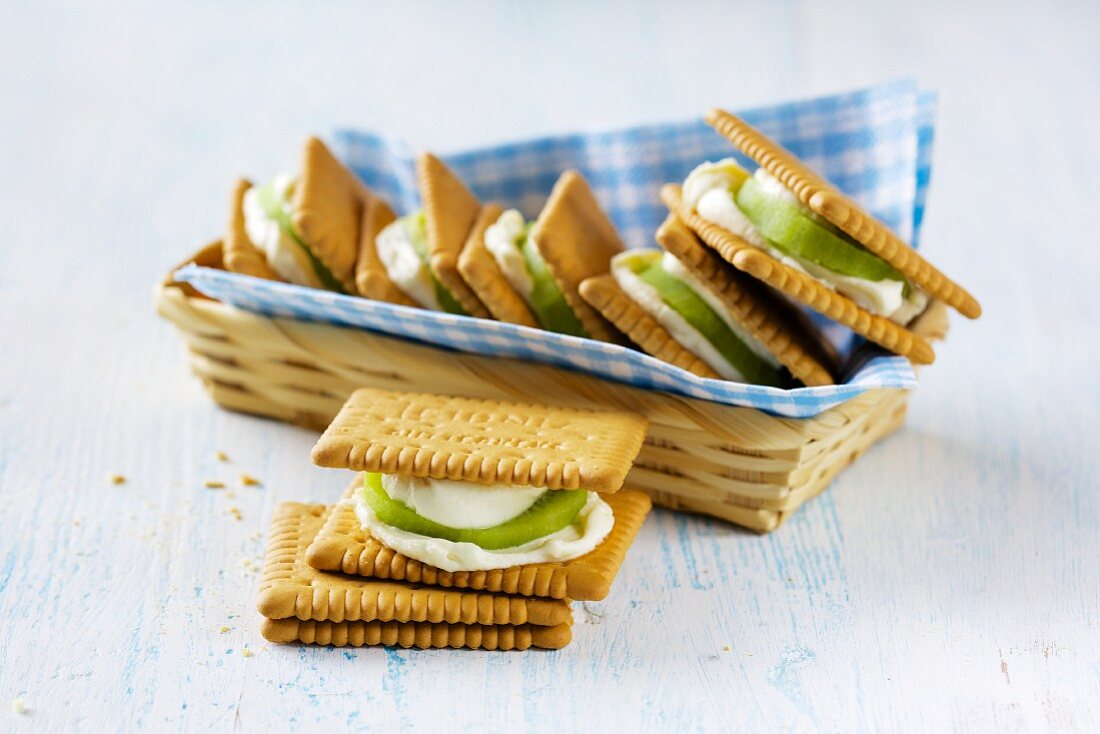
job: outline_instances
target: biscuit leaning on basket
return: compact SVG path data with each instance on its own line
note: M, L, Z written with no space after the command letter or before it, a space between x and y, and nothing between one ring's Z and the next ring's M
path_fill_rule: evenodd
M945 277L886 227L789 153L735 116L713 109L706 120L761 167L752 175L731 159L699 165L686 179L683 186L665 185L661 199L728 262L793 298L835 320L880 345L919 363L931 363L936 355L927 341L905 327L924 311L932 299L942 300L972 319L981 313L980 305L969 293Z
M248 234L244 209L244 203L247 192L253 188L251 182L242 178L236 182L230 201L230 216L223 244L224 263L228 270L246 275L277 281L281 279L268 263L265 253L253 243Z
M824 338L792 307L760 283L732 268L713 253L672 213L658 230L657 239L665 250L637 249L618 254L611 262L611 273L582 282L581 295L649 354L704 377L780 387L793 387L792 377L807 385L832 385L836 359Z
M379 196L373 194L363 207L358 258L356 263L355 278L359 295L373 299L408 306L418 306L417 302L412 299L392 282L380 258L375 244L378 234L396 220L396 216L386 201Z
M475 196L440 159L426 152L417 159L416 166L422 208L394 219L391 212L378 210L365 224L357 272L362 294L372 298L439 311L489 319L490 313L458 272L458 257L482 208Z
M606 341L622 342L622 338L604 317L581 297L578 289L582 280L607 271L611 258L623 250L623 245L614 227L585 180L578 172L570 170L561 174L537 220L529 224L517 209L502 211L499 206L487 206L475 226L459 260L459 270L496 319L576 336L586 336Z
M359 231L363 205L371 195L354 174L341 164L318 138L311 137L305 142L300 175L281 174L265 185L256 187L239 180L234 192L230 224L225 243L225 264L230 271L345 293L355 293L354 271L359 249Z

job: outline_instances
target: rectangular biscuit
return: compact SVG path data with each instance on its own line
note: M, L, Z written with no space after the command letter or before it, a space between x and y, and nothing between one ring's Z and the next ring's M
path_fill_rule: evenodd
M569 601L509 596L483 592L436 588L325 572L311 567L306 560L306 551L322 526L329 511L324 505L281 503L275 511L257 604L258 612L270 619L297 619L303 621L352 622L419 622L455 624L556 626L572 624Z
M475 196L441 160L429 153L423 153L416 162L421 199L426 222L430 267L433 273L470 315L479 318L490 318L490 313L463 278L458 268L458 259L482 207Z
M704 378L721 379L719 375L705 362L675 339L663 326L622 290L612 275L600 275L582 281L579 291L582 297L605 318L646 352L656 358Z
M854 302L808 275L792 268L734 234L702 218L683 203L680 185L666 184L661 190L662 201L674 212L709 246L731 265L860 334L884 348L920 364L931 364L934 360L935 354L929 342L914 332L884 317L871 313Z
M283 644L296 642L339 647L352 647L382 645L424 649L443 648L463 648L496 651L526 650L532 647L547 649L561 649L571 641L572 631L570 625L546 626L522 625L474 625L439 623L411 623L364 621L329 622L306 621L291 618L278 620L263 619L260 632L267 641Z
M653 504L648 495L632 490L624 490L603 498L610 506L616 520L606 539L590 553L569 561L536 564L484 571L447 572L399 554L368 534L361 525L352 506L343 502L335 506L307 551L307 562L316 569L374 578L400 580L449 588L463 588L518 595L589 601L600 601L606 597L630 546ZM362 485L358 477L345 493L345 500Z
M356 285L360 296L406 306L419 307L419 304L409 297L392 282L378 254L375 242L378 235L385 227L395 221L396 217L389 205L378 195L371 193L364 205L360 230L359 248L355 274Z
M706 246L675 213L671 212L657 231L656 239L663 248L670 253L714 293L738 323L742 325L797 379L809 386L832 385L834 381L832 375L837 369L837 356L831 344L818 333L802 312L754 279L732 267Z
M362 206L368 195L366 188L329 150L317 137L309 137L304 145L300 178L294 190L291 216L294 227L317 259L341 282L348 293L356 293L354 273L359 247L359 230Z
M595 411L364 388L353 392L312 450L312 460L318 466L491 484L588 490L606 493L619 490L642 444L648 424L646 417L624 411Z
M623 343L622 337L601 314L581 297L579 289L582 280L609 272L611 258L623 250L624 246L612 222L604 212L586 180L576 171L568 170L560 176L532 229L530 235L568 304L581 322L587 334L595 339L616 343Z
M706 121L735 146L775 177L804 204L892 266L932 297L948 304L970 319L981 315L981 305L971 294L948 278L890 230L887 226L865 211L856 203L790 153L736 116L719 109L711 109L705 117Z
M223 242L224 264L228 271L275 281L282 280L278 274L270 267L263 252L252 243L247 234L243 209L244 196L253 186L248 180L240 179L235 184L230 203L230 215L225 238Z
M461 275L495 319L539 329L539 323L521 295L513 288L484 242L485 232L500 216L504 209L496 203L489 203L483 207L463 248L458 260L458 268Z

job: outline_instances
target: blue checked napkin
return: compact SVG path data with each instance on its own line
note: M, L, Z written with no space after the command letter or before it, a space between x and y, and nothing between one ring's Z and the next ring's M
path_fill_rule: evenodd
M907 360L881 353L864 362L841 385L784 390L701 378L644 354L614 345L497 322L409 308L189 265L175 275L210 297L256 313L356 327L472 353L528 359L586 372L633 385L734 405L748 406L787 417L811 417L873 388L914 388L917 380ZM611 132L544 138L445 156L445 160L484 202L492 200L521 209L530 219L537 214L561 171L575 167L588 179L629 247L655 246L653 235L666 213L657 196L661 184L682 181L697 163L733 155L733 148L702 121L635 127ZM897 81L854 92L745 111L737 113L815 168L891 227L904 240L917 243L930 176L935 98L911 81ZM335 134L336 151L364 182L404 213L419 207L411 147L399 140L366 132L340 131ZM818 320L846 356L861 342L839 325Z

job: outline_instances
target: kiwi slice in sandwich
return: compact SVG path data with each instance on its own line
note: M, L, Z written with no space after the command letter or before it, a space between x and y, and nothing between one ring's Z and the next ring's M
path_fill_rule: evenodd
M819 222L795 204L765 191L755 177L747 177L734 194L736 205L768 241L786 255L812 262L839 274L876 282L886 279L905 282L905 277L886 262L848 239L828 225Z
M588 490L546 490L526 511L505 522L488 528L453 528L423 517L405 504L390 497L383 489L380 472L365 472L363 498L380 522L395 528L419 535L444 539L453 542L468 542L487 550L499 550L517 547L562 530L574 522L587 501Z
M259 204L270 218L277 222L280 228L304 253L318 279L324 288L338 293L347 294L345 286L316 255L311 248L304 240L293 223L290 212L290 204L280 198L275 189L274 182L269 182L257 190Z

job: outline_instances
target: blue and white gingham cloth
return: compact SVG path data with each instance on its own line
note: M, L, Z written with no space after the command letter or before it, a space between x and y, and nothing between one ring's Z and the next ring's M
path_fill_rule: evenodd
M841 385L786 390L701 378L642 353L619 346L503 323L411 308L189 265L175 275L211 297L251 312L360 328L471 353L526 359L578 370L644 388L661 390L726 404L747 406L788 417L812 417L870 389L883 387L912 389L917 382L908 360L883 354L866 362ZM592 134L544 138L447 156L445 160L481 199L517 207L533 219L562 170L576 168L588 179L629 247L653 246L653 235L666 213L657 196L662 183L682 181L697 163L733 155L733 148L701 120ZM930 173L935 97L908 81L898 81L855 92L740 112L741 116L814 167L894 229L904 239L915 242L923 218ZM337 152L368 186L388 199L401 212L418 208L412 150L404 142L369 133L342 130L335 135ZM860 342L837 324L820 321L845 355Z

